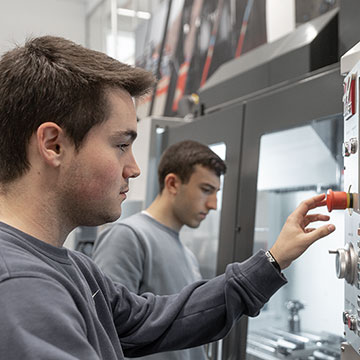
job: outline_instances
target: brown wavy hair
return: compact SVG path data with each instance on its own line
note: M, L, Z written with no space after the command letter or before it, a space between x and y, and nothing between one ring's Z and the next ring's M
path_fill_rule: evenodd
M4 54L0 61L0 183L6 183L12 181L25 173L29 168L27 153L28 144L32 135L43 122L52 121L62 127L78 150L90 129L106 120L108 113L108 106L106 94L109 89L119 88L128 92L131 96L136 98L144 95L154 86L154 77L150 72L124 64L100 52L88 49L64 38L49 36L45 36L27 40L24 46L18 46Z
M194 170L195 165L201 165L215 172L218 177L226 173L226 165L222 159L207 146L198 142L190 140L186 140L177 143L169 147L163 154L160 160L158 168L158 177L160 194L163 190L165 177L170 173L176 174L184 184L188 182Z

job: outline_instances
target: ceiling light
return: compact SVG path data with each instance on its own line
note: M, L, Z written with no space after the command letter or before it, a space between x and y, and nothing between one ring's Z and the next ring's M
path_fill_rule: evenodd
M131 10L131 9L122 8L118 8L117 10L117 14L123 16L131 17L135 17L148 20L149 19L151 18L151 14L148 12Z

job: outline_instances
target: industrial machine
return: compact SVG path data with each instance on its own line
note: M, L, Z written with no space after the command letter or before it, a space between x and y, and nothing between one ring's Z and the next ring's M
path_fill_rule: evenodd
M212 360L244 359L249 360L301 359L312 360L358 360L360 319L360 283L358 263L360 223L357 201L358 187L358 124L353 119L358 118L358 108L352 113L356 96L358 99L360 68L348 74L345 101L346 118L344 135L342 78L339 63L339 54L343 54L357 42L360 23L354 14L360 12L360 2L356 0L341 1L341 6L299 27L292 33L272 43L266 44L222 65L198 91L199 101L186 103L183 122L172 126L150 125L155 149L162 150L174 143L186 139L196 140L220 150L228 166L219 198L219 209L196 229L179 234L184 242L191 247L198 259L204 278L222 273L228 263L245 260L260 248L270 248L287 217L302 200L317 193L331 191L328 196L329 210L339 208L348 210L331 211L331 221L338 229L324 241L320 241L284 271L289 283L275 294L255 318L243 317L226 338L208 346L208 358ZM334 274L333 258L327 255L329 248L335 249L338 275L345 278L345 282L338 280ZM150 161L148 166L154 170L156 161ZM345 136L345 142L342 157L341 148ZM343 246L345 231L347 245ZM344 282L346 302L344 306Z
M345 294L344 309L342 318L345 326L345 336L347 343L343 344L342 349L343 357L347 359L360 359L360 263L359 259L360 253L360 228L359 179L359 96L360 82L359 84L360 68L360 43L358 43L343 56L341 60L341 73L345 75L344 84L343 109L344 133L343 151L344 163L344 191L340 192L335 192L329 190L327 198L327 203L329 211L336 209L347 209L345 212L345 246L336 250L330 250L329 252L336 255L336 274L338 278L345 279Z
M223 65L199 92L200 101L193 114L193 120L166 129L160 136L164 147L185 139L193 139L222 150L228 167L219 201L219 208L207 225L203 222L199 228L180 234L184 243L191 247L198 258L204 277L210 277L223 272L228 263L245 260L260 248L270 248L290 212L305 198L329 188L338 191L343 189L341 171L343 164L341 145L343 138L341 74L336 60L338 47L336 42L328 42L329 37L337 38L337 11L333 11L300 27L293 33ZM340 248L343 242L341 227L343 223L343 212L337 212L331 217L338 229L335 236L325 242L321 242L292 266L286 274L290 283L275 295L256 318L243 317L224 340L211 345L207 357L212 360L245 359L339 359L343 330L341 319L332 314L340 314L343 306L343 287L334 275L332 259L327 256L329 247ZM315 271L309 264L318 264ZM215 238L209 240L209 233Z
M328 197L329 210L340 208L348 210L331 212L331 222L335 223L338 230L325 241L321 241L285 271L290 282L273 297L256 318L243 317L224 340L208 345L208 359L215 360L246 359L251 360L299 359L314 360L359 360L360 338L360 284L358 258L360 247L360 214L357 195L359 170L358 158L359 120L358 102L360 66L353 64L345 81L345 134L341 99L343 79L340 74L338 55L352 46L360 23L354 15L360 8L359 0L348 0L341 3L341 7L303 25L290 34L272 43L266 44L221 66L199 91L199 103L188 105L189 112L187 117L178 121L153 117L139 123L139 127L146 127L151 134L148 155L141 167L147 184L138 182L131 185L136 196L146 191L146 197L130 199L147 205L157 191L154 181L158 158L164 149L174 143L186 139L193 139L212 146L226 161L228 170L219 193L218 210L211 213L198 229L185 229L180 236L198 257L203 277L210 278L223 272L228 263L245 260L260 248L270 248L287 216L304 198L331 188ZM345 308L343 283L334 276L333 261L327 254L329 248L335 249L338 276L345 279ZM84 230L75 241L75 245L88 250L90 234ZM138 139L142 146L135 155L140 160L146 139ZM341 156L341 145L344 141L343 156ZM342 317L346 328L344 337ZM345 232L347 245L343 245ZM146 133L142 128L138 135Z

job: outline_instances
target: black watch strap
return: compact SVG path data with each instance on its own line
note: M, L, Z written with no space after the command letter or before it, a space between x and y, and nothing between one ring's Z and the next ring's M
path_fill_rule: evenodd
M270 263L280 272L281 272L281 270L280 266L276 260L272 255L270 251L266 251L265 254L267 257Z

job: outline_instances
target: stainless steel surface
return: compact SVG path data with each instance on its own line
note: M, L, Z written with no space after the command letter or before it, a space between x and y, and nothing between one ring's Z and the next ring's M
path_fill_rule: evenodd
M349 343L345 342L344 341L341 345L341 360L359 360L360 358L360 357L358 354Z
M208 80L204 86L199 90L200 101L206 108L214 106L236 98L305 74L338 61L337 31L337 15L338 9L334 9L317 18L302 25L292 32L276 41L262 45L251 51L222 65ZM335 41L328 41L331 37Z
M360 27L360 23L357 16L353 16L360 13L360 2L357 0L347 0L340 2L339 23L339 55L341 56L344 54L356 44L359 42Z
M320 334L303 333L302 335L293 336L293 334L267 327L266 331L258 332L248 335L247 358L251 360L263 360L288 359L315 360L313 359L333 360L340 359L340 349L341 337L335 337L324 332Z
M359 96L358 92L360 81L359 77L360 69L360 61L343 80L344 85L343 108L344 144L347 144L348 152L344 154L344 178L343 191L348 191L353 193L353 205L354 209L348 209L351 211L343 211L345 227L343 243L345 244L344 248L338 249L338 253L336 256L336 272L338 277L346 280L344 284L345 289L344 296L343 317L346 341L360 355L360 277L359 256L360 252L359 233L360 216L359 207L359 200L358 196L360 191L359 182L359 155L357 150L360 128Z

